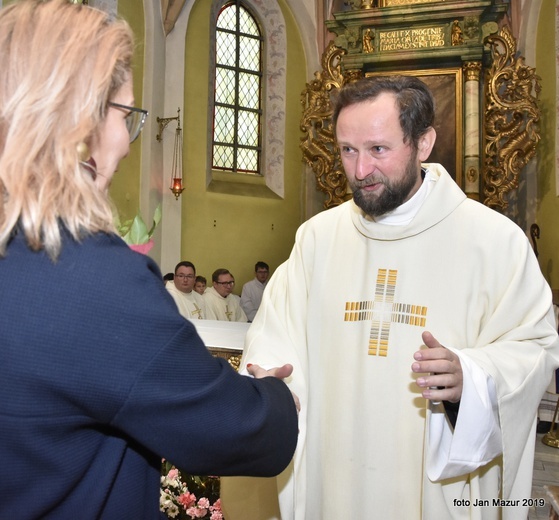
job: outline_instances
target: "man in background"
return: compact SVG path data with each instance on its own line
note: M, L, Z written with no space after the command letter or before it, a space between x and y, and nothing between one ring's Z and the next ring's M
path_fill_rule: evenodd
M263 293L269 277L269 268L268 264L262 261L258 261L255 265L255 278L252 280L244 284L241 295L241 306L247 317L249 322L253 321L261 302Z
M195 265L188 261L183 261L178 263L175 269L173 281L167 282L166 287L173 298L181 315L190 320L197 319L205 319L205 303L203 297L193 290L196 276Z
M212 287L207 288L203 296L206 307L206 313L207 319L226 321L247 322L247 317L240 305L240 298L233 294L235 282L234 277L227 269L221 268L215 271L212 275Z

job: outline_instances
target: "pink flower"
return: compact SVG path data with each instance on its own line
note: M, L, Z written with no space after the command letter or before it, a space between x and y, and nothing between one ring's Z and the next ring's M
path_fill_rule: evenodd
M168 473L167 477L169 480L173 480L177 478L179 473L177 469L173 468Z
M209 508L211 512L210 520L223 520L223 516L221 508L221 502L219 498L213 505Z
M198 502L198 504L197 504L199 508L203 508L207 509L210 507L210 503L208 499L204 497L202 497Z
M151 250L154 245L154 243L152 239L150 239L147 243L141 244L129 244L129 247L133 250L139 253L146 255Z
M207 509L201 509L197 507L191 507L186 510L186 513L192 518L203 518L207 513Z
M195 504L196 500L196 496L189 492L187 492L180 495L179 494L178 500L181 505L182 505L184 509L190 508L191 506Z

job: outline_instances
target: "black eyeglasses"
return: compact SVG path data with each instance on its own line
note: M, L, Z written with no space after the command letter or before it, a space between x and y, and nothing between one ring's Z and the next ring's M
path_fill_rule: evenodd
M218 281L215 283L222 285L234 285L235 283L235 281L226 281L222 282Z
M126 127L129 133L129 139L130 143L136 140L142 129L148 116L148 111L140 108L128 106L108 101L108 105L117 108L123 109L129 111L125 118Z

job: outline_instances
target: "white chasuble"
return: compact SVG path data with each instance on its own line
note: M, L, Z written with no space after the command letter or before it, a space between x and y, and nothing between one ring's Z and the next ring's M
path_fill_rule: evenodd
M248 322L246 315L240 305L240 298L232 293L224 298L212 287L209 287L205 292L203 296L206 307L206 311L207 319L224 321L241 322Z
M181 315L190 320L201 319L205 319L205 303L203 297L195 291L191 291L190 293L185 293L177 289L172 281L165 286L173 298Z
M249 330L242 362L271 367L291 363L295 370L286 382L301 401L299 442L291 466L276 479L222 479L223 503L227 520L332 520L342 518L429 520L470 519L527 519L527 507L502 507L500 500L530 499L535 413L552 371L559 363L559 353L551 306L551 294L524 234L513 222L486 207L468 199L440 165L425 165L435 184L411 223L401 226L383 225L368 219L352 201L317 215L300 227L290 259L278 268L268 285L258 315ZM448 450L447 442L429 442L430 423L449 429L442 405L427 405L411 371L414 353L423 346L421 335L427 329L443 345L455 349L494 384L503 453L485 461L483 453L472 453L471 460L451 460L443 478L430 481L428 468L434 450ZM281 511L271 512L270 486L276 486ZM257 497L258 489L268 489Z

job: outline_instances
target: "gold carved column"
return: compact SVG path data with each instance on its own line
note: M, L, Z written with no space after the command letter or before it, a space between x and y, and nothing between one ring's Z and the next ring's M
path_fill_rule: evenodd
M315 176L317 189L328 195L324 205L326 209L336 206L349 199L348 187L339 152L335 139L332 121L333 108L330 96L331 91L341 88L345 80L341 70L341 59L346 51L337 47L331 42L322 55L322 72L315 72L315 78L307 84L301 95L301 103L303 111L300 128L303 133L300 144L304 162L312 169Z
M480 201L480 144L481 140L480 129L480 113L479 111L481 62L472 61L464 63L463 67L464 75L464 100L465 104L464 109L464 145L465 149L464 158L464 189L468 197Z
M484 134L484 161L483 180L484 204L502 212L508 210L511 202L515 199L522 168L535 156L540 137L540 114L538 99L541 88L540 79L534 68L525 65L523 57L518 55L516 41L509 28L505 26L498 33L488 36L484 42L491 48L492 63L486 76L485 95Z

